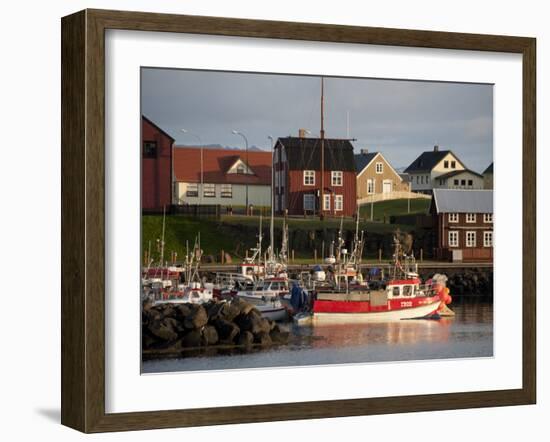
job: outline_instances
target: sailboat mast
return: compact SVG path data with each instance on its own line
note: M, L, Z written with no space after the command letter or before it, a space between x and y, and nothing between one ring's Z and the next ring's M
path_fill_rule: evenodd
M324 199L324 167L325 163L324 158L324 140L325 136L324 125L324 77L321 77L321 107L320 105L321 121L320 135L321 143L321 173L320 186L321 186L320 193L320 199L319 203L320 207L320 218L323 219Z
M161 267L165 266L164 265L164 258L165 238L165 217L166 213L165 206L163 206L163 220L162 231L160 248L161 248L160 252L161 258Z

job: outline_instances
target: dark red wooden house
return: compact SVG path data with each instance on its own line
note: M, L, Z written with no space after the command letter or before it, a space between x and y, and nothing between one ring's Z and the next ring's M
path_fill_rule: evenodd
M349 140L343 139L324 139L324 155L321 152L321 138L293 137L279 138L274 147L274 201L276 213L283 214L286 210L289 215L318 215L322 212L325 216L354 216L356 212L356 176L353 147ZM321 176L321 156L324 156L324 167L323 180Z
M141 192L142 198L142 211L154 213L163 211L163 206L169 211L172 200L172 156L174 139L150 120L142 115L142 123L141 136L142 144L141 149L142 160L141 164L142 184Z

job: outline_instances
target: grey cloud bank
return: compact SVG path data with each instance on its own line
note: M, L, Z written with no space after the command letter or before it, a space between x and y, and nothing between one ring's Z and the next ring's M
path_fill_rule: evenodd
M423 151L432 149L437 142L441 149L451 149L473 170L481 172L492 162L493 128L493 89L492 85L325 77L325 128L327 137L345 138L347 131L347 116L349 112L350 137L358 140L353 143L357 150L367 148L372 151L381 151L395 167L405 167ZM181 127L199 135L204 144L220 144L225 146L244 147L242 138L232 135L231 130L236 129L246 134L250 145L269 150L268 135L279 136L298 135L298 128L306 128L316 137L320 128L320 77L142 68L141 98L142 112L175 138L177 144L196 145L197 139L181 132Z

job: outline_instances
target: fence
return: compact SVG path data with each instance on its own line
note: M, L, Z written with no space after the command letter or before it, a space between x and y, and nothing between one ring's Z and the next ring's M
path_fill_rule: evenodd
M397 199L408 199L406 198L415 199L431 199L431 195L405 191L392 191L394 192L381 193L377 193L357 200L357 205L364 205L364 204Z

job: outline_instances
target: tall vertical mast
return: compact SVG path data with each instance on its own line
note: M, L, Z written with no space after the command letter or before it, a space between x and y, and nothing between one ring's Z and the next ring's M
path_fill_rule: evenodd
M320 183L321 187L320 192L320 218L323 219L324 199L324 140L325 136L324 125L324 77L321 77L321 107L320 105L321 113L321 126L320 130L321 146L321 176Z

